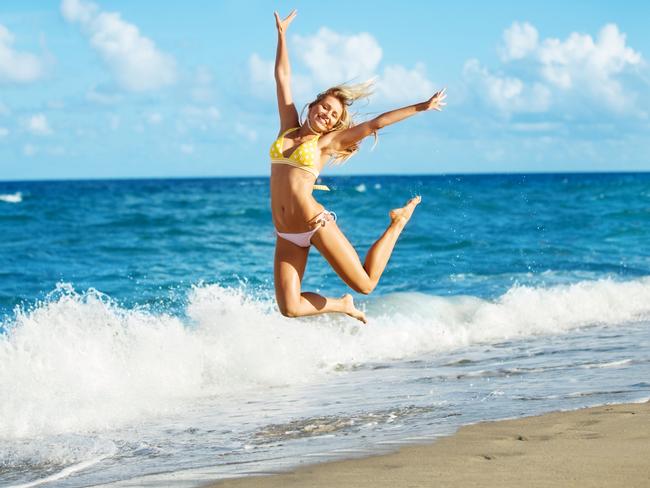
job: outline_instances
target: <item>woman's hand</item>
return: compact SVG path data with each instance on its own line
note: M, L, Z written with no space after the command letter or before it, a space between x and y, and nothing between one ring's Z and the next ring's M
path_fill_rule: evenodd
M278 11L274 12L276 22L276 26L279 34L284 34L289 25L293 20L297 14L297 10L295 9L283 20L281 20Z
M446 97L446 88L444 88L437 92L427 101L421 104L421 110L425 111L432 110L441 111L446 104L444 101Z

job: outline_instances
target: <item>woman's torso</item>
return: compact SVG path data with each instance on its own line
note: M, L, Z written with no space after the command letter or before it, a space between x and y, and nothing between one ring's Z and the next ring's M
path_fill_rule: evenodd
M321 152L318 142L318 136L299 142L284 136L294 130L290 129L279 136L271 146L270 153L272 162L270 183L272 216L276 230L280 232L304 232L310 230L314 219L324 208L312 195L313 186L321 167ZM292 142L291 147L285 147Z

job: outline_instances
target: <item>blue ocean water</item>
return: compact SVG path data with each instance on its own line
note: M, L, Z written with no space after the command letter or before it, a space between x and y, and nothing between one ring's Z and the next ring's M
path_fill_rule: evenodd
M267 178L30 182L0 182L0 484L21 485L43 482L58 486L162 484L190 487L215 478L279 469L332 457L350 457L447 434L466 423L611 402L638 401L650 397L650 174L550 174L546 175L364 176L325 178L332 191L316 197L339 217L338 224L362 256L388 224L388 211L417 193L423 197L373 296L354 296L371 321L366 327L339 315L293 320L279 316L273 300L272 263L274 244ZM349 291L315 249L311 251L303 288L335 296Z

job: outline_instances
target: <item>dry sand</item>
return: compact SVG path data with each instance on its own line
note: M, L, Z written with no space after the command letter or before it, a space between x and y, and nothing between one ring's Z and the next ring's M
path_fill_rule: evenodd
M216 488L319 487L356 488L473 487L525 488L532 487L607 487L650 488L650 402L638 404L613 405L504 421L482 423L461 428L455 435L441 439L432 444L409 446L394 453L361 459L332 462L302 467L288 473L228 480L209 485Z

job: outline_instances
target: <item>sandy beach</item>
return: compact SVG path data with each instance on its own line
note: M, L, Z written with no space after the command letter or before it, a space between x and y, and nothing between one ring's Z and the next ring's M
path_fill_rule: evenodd
M292 472L274 475L227 480L208 485L216 488L315 487L368 487L405 488L434 486L439 487L477 487L481 486L518 487L650 487L650 402L636 404L610 405L511 420L481 423L461 428L456 434L427 445L408 446L394 453L353 460L340 461L302 467Z

